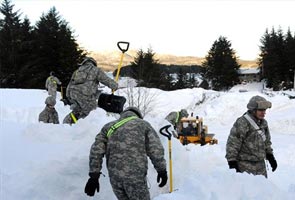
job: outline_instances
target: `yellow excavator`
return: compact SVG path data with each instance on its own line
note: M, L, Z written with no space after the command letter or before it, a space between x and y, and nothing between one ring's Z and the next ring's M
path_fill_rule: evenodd
M208 144L212 145L214 144L218 144L218 140L214 138L215 133L214 135L213 133L208 133L208 127L205 125L203 125L203 119L198 117L192 117L182 118L176 130L178 134L178 138L183 145L186 145L190 143L199 144L201 144L201 146Z

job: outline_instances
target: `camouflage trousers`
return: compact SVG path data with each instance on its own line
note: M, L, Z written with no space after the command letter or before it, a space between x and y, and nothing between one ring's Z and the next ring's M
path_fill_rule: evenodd
M49 95L55 98L56 100L57 90L55 87L51 87L49 88L48 89L48 95Z
M118 200L150 200L150 195L148 189L146 178L133 179L127 178L110 177L110 181L112 186L112 188Z
M267 179L267 174L265 162L264 160L260 161L238 161L238 166L241 171L242 172L246 172L255 175L262 175L266 177Z
M74 115L77 120L83 118L84 118L89 115L89 113L97 107L97 103L96 98L92 97L88 97L82 96L81 98L71 99L70 100L72 104L71 107L72 112L68 114L64 119L62 123L71 124L73 123L73 120L71 116L71 113Z

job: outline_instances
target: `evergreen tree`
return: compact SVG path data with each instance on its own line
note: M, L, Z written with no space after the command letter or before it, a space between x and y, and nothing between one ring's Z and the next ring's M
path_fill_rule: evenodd
M261 54L260 52L259 66L262 68L263 76L266 80L267 86L277 90L281 89L281 84L289 79L290 71L289 63L287 53L289 51L286 45L286 41L281 29L276 32L273 27L271 33L268 33L267 29L261 40L262 45L260 46Z
M134 78L140 82L144 81L143 80L144 75L143 72L144 66L143 68L144 61L144 57L145 55L142 49L139 49L137 52L136 58L135 56L133 63L132 61L131 63L131 67L133 72L132 73L132 78Z
M21 21L19 11L14 12L13 10L14 6L10 0L4 0L0 7L0 11L4 18L0 18L0 71L0 87L20 87L21 83L18 78L23 74L20 74L20 70L23 65L29 60L28 55L28 49L26 45L30 39L31 35L31 30L30 23L26 18L23 23Z
M68 23L60 17L58 12L56 11L55 7L52 7L47 14L42 14L41 18L36 24L36 26L33 32L35 39L34 43L32 44L34 49L33 54L32 62L24 68L23 67L24 72L26 71L27 76L23 77L23 81L28 88L44 88L45 80L49 75L51 71L54 71L56 75L63 83L63 85L67 85L72 74L75 69L77 69L77 65L85 54L78 46L72 32L68 26Z
M218 90L226 90L234 85L239 82L238 72L237 72L240 67L241 66L237 63L237 59L234 51L231 47L231 43L224 37L220 36L219 39L214 42L204 61L202 65L205 71L204 74L205 78L211 83L213 89Z
M289 28L286 35L285 44L285 48L287 60L287 64L288 68L287 69L287 73L286 77L287 87L292 88L293 86L294 77L295 69L295 38L291 33L290 29Z
M163 71L160 77L159 87L157 88L168 91L173 90L173 86L172 85L173 79L171 75L170 76L169 72Z
M155 54L151 48L150 47L146 53L141 49L137 52L137 56L134 58L134 62L131 63L131 65L134 69L135 78L139 81L139 85L141 86L150 87L158 87L161 81L161 73L158 60L156 59L155 58Z
M198 83L195 79L195 74L191 73L190 72L189 78L187 83L187 87L190 88L194 88Z
M265 78L267 82L267 87L270 87L272 82L271 77L272 65L272 58L270 55L271 50L273 45L270 34L269 33L267 28L266 30L260 41L262 45L260 47L260 52L261 50L259 61L259 65L261 69L262 78Z
M177 81L175 85L175 89L182 89L187 87L186 73L184 72L182 68L179 68L179 72L177 74Z

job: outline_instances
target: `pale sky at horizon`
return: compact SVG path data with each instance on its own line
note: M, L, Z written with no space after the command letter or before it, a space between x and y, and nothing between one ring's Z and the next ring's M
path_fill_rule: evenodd
M210 49L213 43L220 36L225 36L231 43L239 58L245 60L253 60L258 57L259 51L260 40L266 30L274 27L277 31L280 26L285 34L290 27L291 33L295 33L295 25L294 21L295 17L295 1L287 0L247 0L218 0L186 0L182 1L174 0L89 0L11 0L15 6L14 11L19 9L22 14L22 17L27 16L30 20L32 25L41 18L42 13L47 13L51 7L55 6L62 18L67 21L74 32L78 43L83 47L89 51L113 51L118 49L116 45L118 41L126 41L130 42L130 49L139 50L141 47L145 52L149 46L157 53L162 54L172 54L182 56L190 56L205 57Z

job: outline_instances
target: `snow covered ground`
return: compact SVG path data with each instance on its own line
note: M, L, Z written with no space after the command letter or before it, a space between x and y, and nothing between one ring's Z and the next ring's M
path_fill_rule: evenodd
M208 125L209 133L214 133L219 142L218 145L207 146L192 145L182 146L177 139L172 138L173 192L169 194L169 183L163 188L158 187L156 181L157 174L150 162L149 164L148 179L152 200L247 200L295 200L295 99L290 99L278 92L265 95L262 91L262 83L253 83L245 85L239 85L226 92L219 92L197 88L167 92L151 88L149 92L157 95L151 112L144 117L157 130L165 124L164 117L171 111L176 111L185 108L204 119L204 124ZM91 199L112 200L116 199L110 185L105 164L103 170L105 177L100 178L101 191L93 198L87 197L84 193L84 187L88 177L88 157L90 147L96 135L104 124L112 120L116 119L117 115L109 115L99 107L86 118L71 126L62 124L58 125L39 123L38 116L45 106L44 102L48 92L41 90L0 89L0 159L1 166L0 195L0 200L80 200ZM225 145L231 127L235 120L246 111L246 104L253 95L262 95L273 103L273 107L267 111L266 118L269 123L272 138L274 153L278 163L277 171L272 172L268 164L268 178L246 174L238 174L229 169L225 157ZM70 111L69 106L64 106L62 102L58 101L56 106L61 123L65 116ZM161 140L165 148L166 158L168 162L168 140L160 134ZM125 94L124 89L119 90L120 95Z

